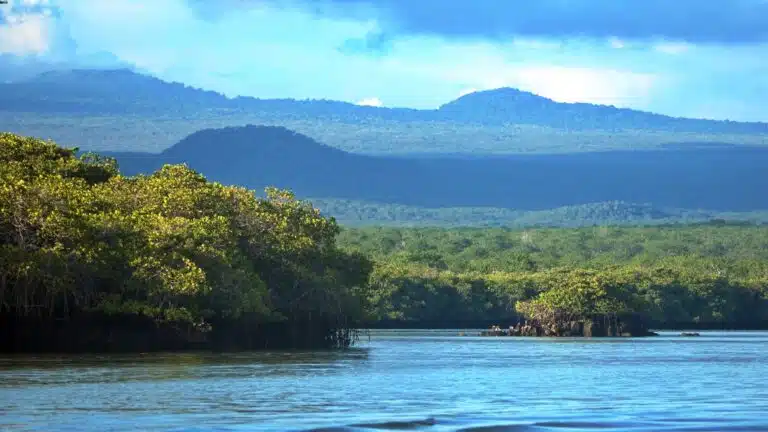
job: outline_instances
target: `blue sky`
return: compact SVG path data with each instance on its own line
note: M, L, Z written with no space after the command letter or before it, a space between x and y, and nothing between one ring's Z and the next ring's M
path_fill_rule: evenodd
M520 88L561 101L611 104L681 116L768 122L768 0L259 0L11 0L9 5L0 5L0 79L47 67L95 67L134 66L157 76L232 95L246 95L267 98L324 98L395 107L433 108L471 91L507 86Z

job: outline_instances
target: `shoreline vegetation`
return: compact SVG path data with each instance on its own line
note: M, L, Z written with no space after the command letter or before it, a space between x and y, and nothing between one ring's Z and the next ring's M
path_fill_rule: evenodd
M594 336L645 335L649 328L704 328L768 329L768 227L722 224L673 227L553 229L519 231L503 229L343 229L333 220L287 191L269 188L264 199L247 189L211 182L185 165L166 165L150 175L122 176L114 159L60 147L51 142L0 132L0 352L154 351L196 349L229 350L338 348L353 345L361 328L465 327L461 323L533 322L541 336L590 335Z
M354 341L356 324L365 317L361 293L373 264L360 254L343 252L335 243L339 226L285 190L268 189L266 198L257 198L252 191L211 182L183 165L167 165L149 176L121 177L114 160L89 153L76 158L74 150L61 148L52 143L10 134L0 134L0 340L3 351L148 351L195 348L230 349L346 347Z
M371 257L376 263L370 282L373 324L382 328L488 328L492 325L514 324L520 321L515 305L549 292L561 296L548 300L562 302L561 306L578 311L596 298L620 300L629 310L644 314L649 328L676 330L768 330L768 227L716 222L710 224L658 227L605 227L527 229L359 228L343 230L338 241L344 248Z

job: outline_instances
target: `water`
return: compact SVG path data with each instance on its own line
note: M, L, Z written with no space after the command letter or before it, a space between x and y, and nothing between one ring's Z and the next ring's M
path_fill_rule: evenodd
M378 332L356 348L345 352L217 354L196 353L131 356L28 357L0 358L0 430L87 431L127 430L223 431L249 430L301 431L310 430L349 431L415 430L436 431L768 431L768 332L703 333L699 338L684 338L667 331L657 338L600 340L456 337L457 332Z

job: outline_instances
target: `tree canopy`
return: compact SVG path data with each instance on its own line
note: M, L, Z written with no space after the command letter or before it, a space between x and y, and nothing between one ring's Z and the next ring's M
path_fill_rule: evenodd
M331 328L343 328L363 317L363 292L372 264L359 254L343 252L334 243L340 228L333 219L322 217L319 211L287 191L270 188L263 199L246 189L213 183L184 165L167 165L151 175L126 177L119 174L115 161L90 154L78 155L76 149L63 149L50 142L5 133L0 138L0 313L10 316L65 319L84 314L141 316L160 322L177 322L205 326L228 320L256 323L304 320L332 323Z
M50 328L95 317L122 322L138 321L185 331L226 334L244 347L287 346L345 346L352 342L354 327L392 322L425 326L510 322L525 317L541 320L555 315L578 319L598 314L642 313L658 326L691 326L751 327L768 325L768 227L714 223L673 227L549 229L406 229L384 228L345 229L287 190L268 188L262 198L249 189L215 183L185 165L166 165L148 175L122 176L114 159L60 147L47 141L2 132L0 136L0 325L0 339L31 323L43 323ZM37 337L31 329L24 337Z
M644 315L656 326L756 327L768 324L768 227L703 224L665 227L601 227L573 229L512 229L364 228L344 229L338 240L343 248L369 255L377 264L371 278L371 298L373 321L425 322L431 325L483 324L512 322L524 317L539 318L556 313L565 313L576 319L603 313L636 313Z

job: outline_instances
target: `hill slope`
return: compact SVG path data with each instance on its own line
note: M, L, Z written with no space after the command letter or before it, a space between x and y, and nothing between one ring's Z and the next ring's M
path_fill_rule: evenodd
M514 89L501 89L471 94L433 110L364 107L337 101L264 100L246 97L229 98L217 93L166 82L127 70L76 70L45 73L27 81L0 84L0 130L44 137L94 150L159 152L197 130L251 124L283 126L347 151L376 154L469 152L500 153L541 153L650 148L673 142L722 142L734 144L768 145L768 124L682 119L625 109L587 104L564 104Z
M560 207L546 210L521 210L493 207L449 207L433 208L337 199L312 199L313 204L345 226L353 227L370 226L415 227L506 227L510 228L616 226L652 226L678 224L714 223L743 224L768 224L768 211L728 212L660 207L650 205L612 201Z
M209 107L222 107L229 103L229 99L215 92L191 88L179 83L171 83L126 69L110 70L90 70L50 71L24 81L0 84L0 106L3 111L22 112L96 114L123 114L127 113L156 114L171 107L178 113Z
M640 152L601 152L561 155L532 155L460 157L379 157L351 154L319 143L305 136L283 128L250 126L196 132L158 155L134 153L112 153L118 158L122 170L130 174L152 171L164 163L187 163L213 180L259 189L269 186L291 188L301 197L339 199L427 207L493 207L530 211L614 201L649 204L659 208L706 209L714 211L751 211L768 209L768 177L764 174L768 161L768 149L748 147L718 147L687 149L672 148Z
M471 93L440 107L439 112L454 121L472 121L484 124L502 124L507 123L530 124L558 128L581 130L597 129L610 130L634 129L681 132L757 134L768 134L768 123L732 122L682 118L678 118L636 110L584 103L561 103L527 92L511 88L498 89Z

